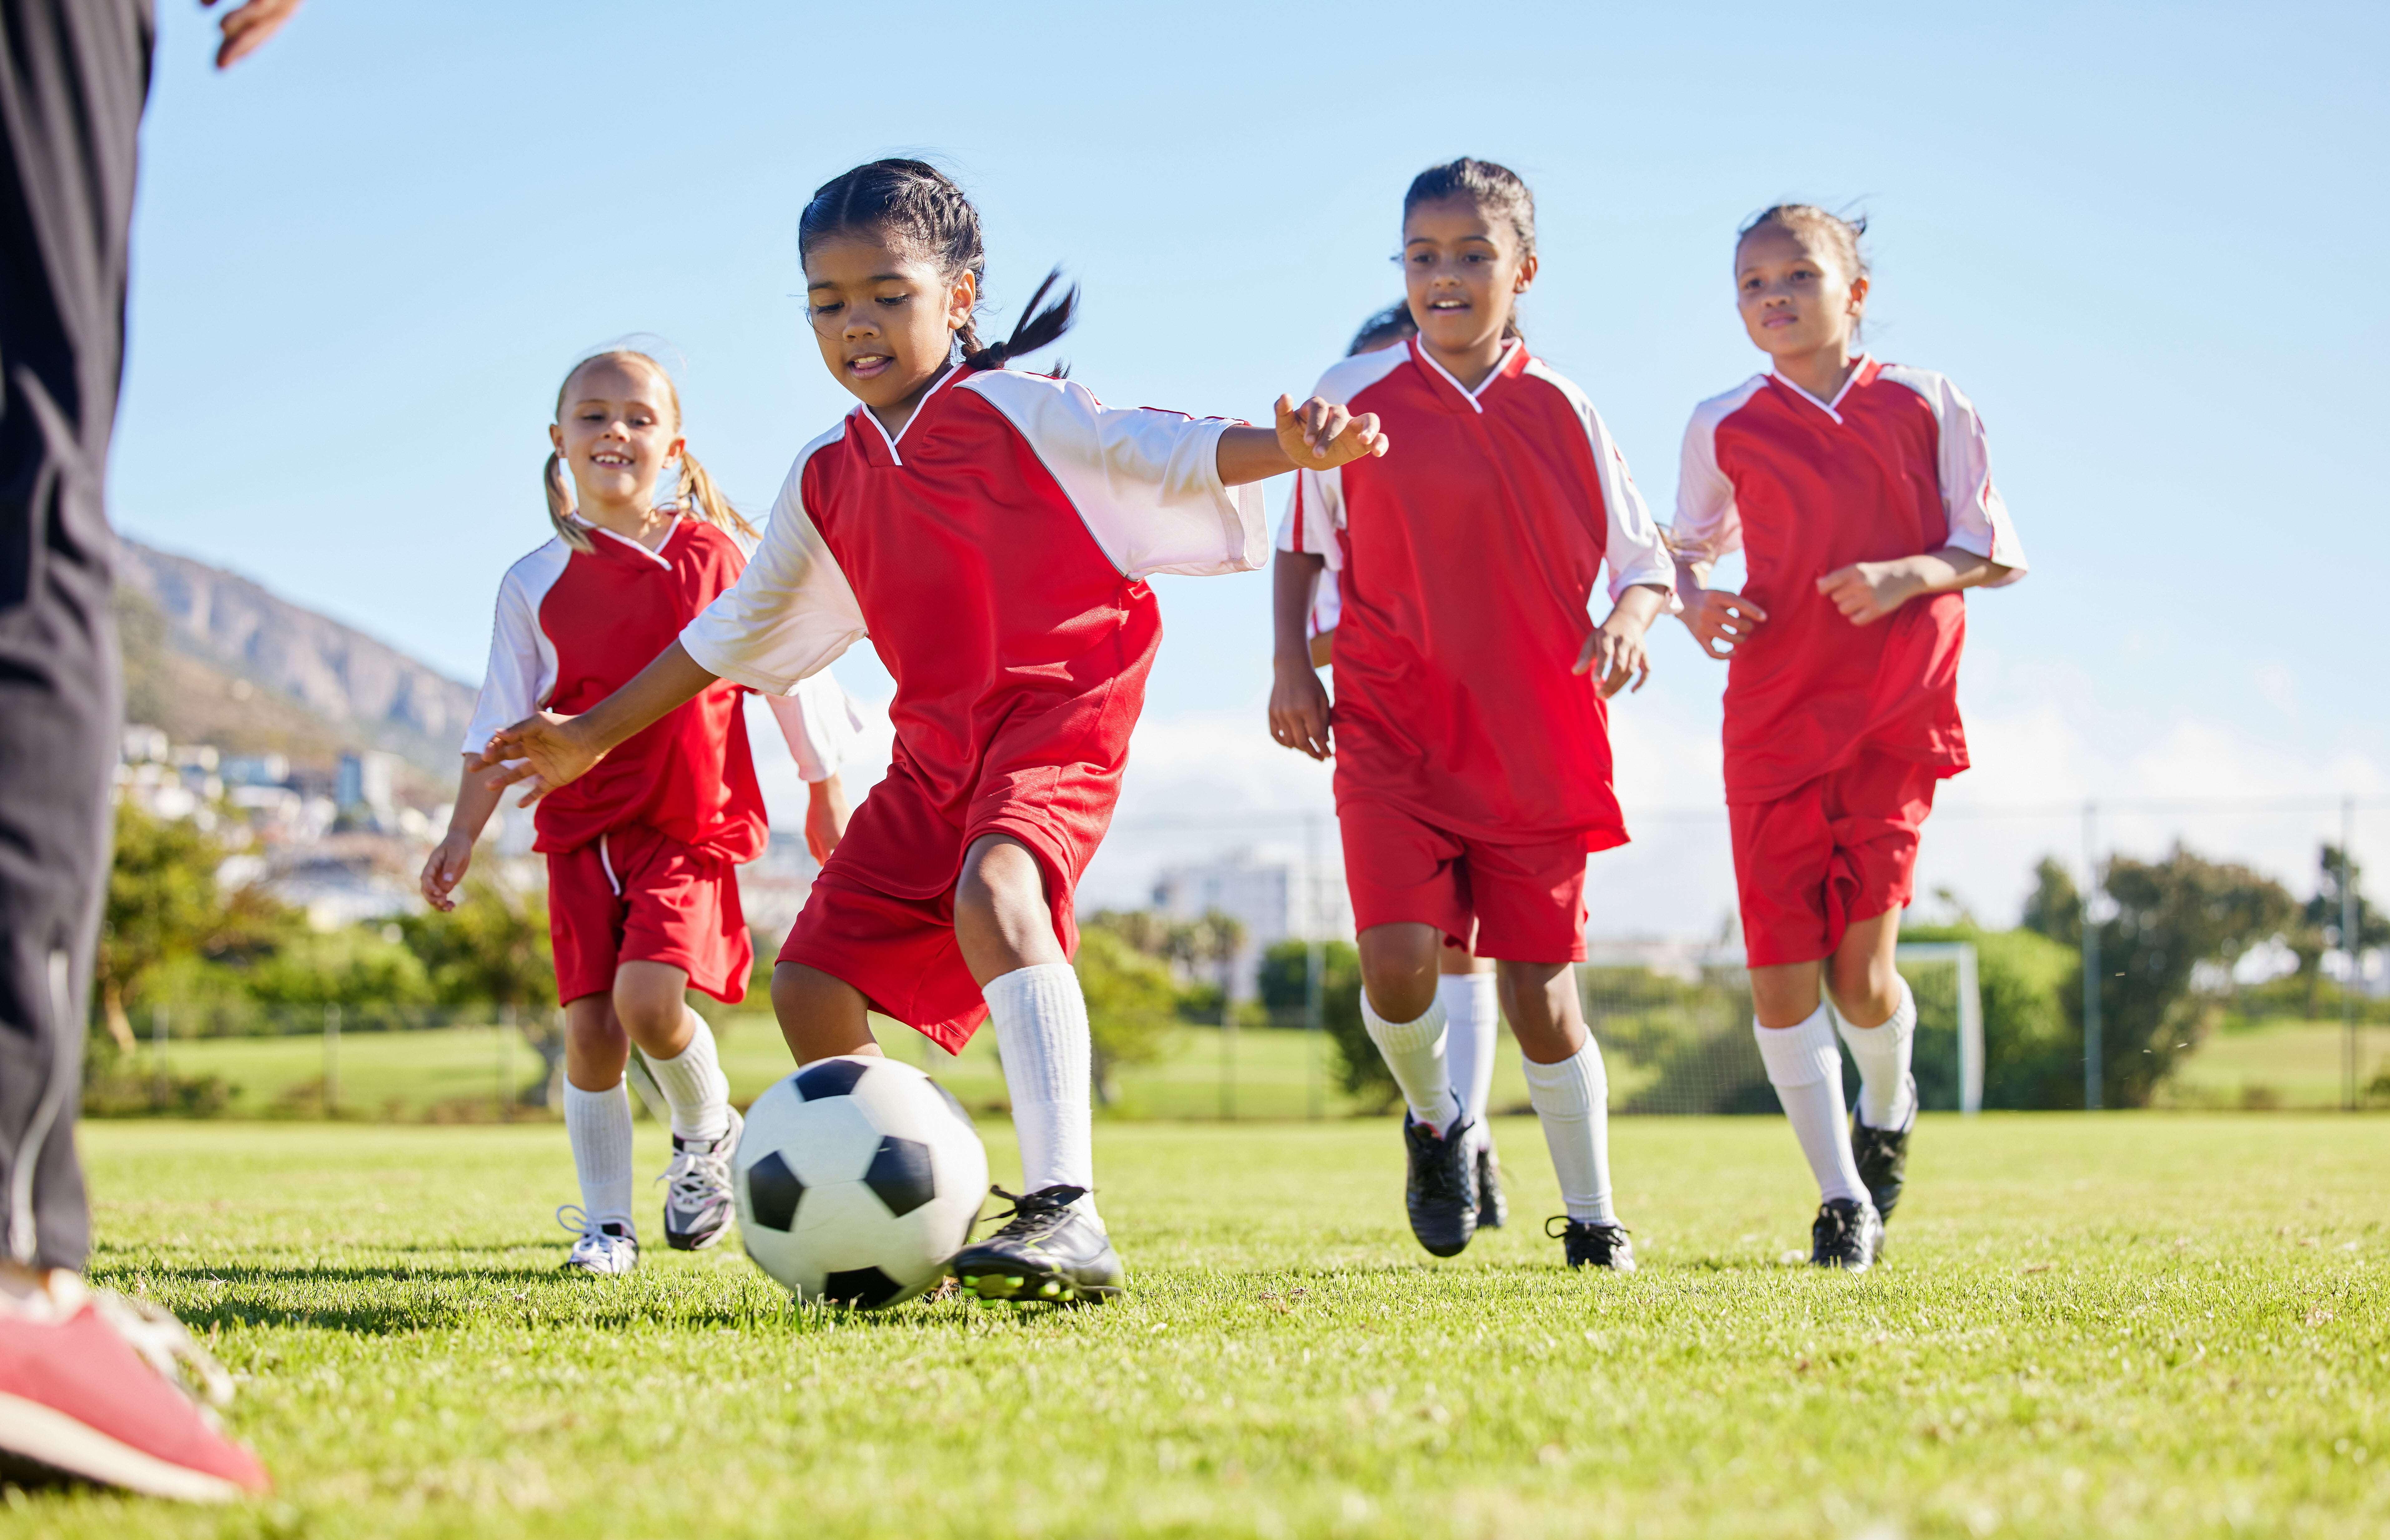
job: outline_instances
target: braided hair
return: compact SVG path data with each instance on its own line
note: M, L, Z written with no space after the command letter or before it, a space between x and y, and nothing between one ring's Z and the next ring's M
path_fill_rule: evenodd
M979 213L957 185L934 167L915 159L885 159L855 167L818 187L801 213L798 233L800 260L820 241L837 234L867 232L886 240L901 241L930 260L949 282L966 271L974 277L975 291L983 295L985 260ZM1062 277L1058 267L1038 286L1009 338L983 344L970 318L957 333L967 366L976 368L997 368L1056 342L1071 327L1080 292L1073 284L1050 304L1043 303Z

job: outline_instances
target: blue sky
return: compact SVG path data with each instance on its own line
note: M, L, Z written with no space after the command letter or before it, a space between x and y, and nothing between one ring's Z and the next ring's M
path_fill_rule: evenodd
M1878 353L1949 373L1979 404L2035 572L2018 588L1973 597L1964 688L1979 760L1945 803L2390 789L2382 611L2361 584L2388 565L2370 327L2356 316L2387 234L2378 156L2390 133L2379 65L2390 26L2380 7L980 7L870 13L761 5L313 5L261 56L217 78L191 0L161 0L161 58L145 139L127 392L114 461L114 515L128 533L241 571L457 674L478 678L497 574L545 533L535 480L558 379L580 352L634 334L662 340L681 382L692 442L733 494L761 511L795 450L850 404L820 366L802 317L792 227L809 189L853 162L895 150L933 155L969 186L988 219L993 299L1016 302L1057 261L1086 285L1086 321L1060 352L1107 400L1250 416L1315 379L1365 314L1394 297L1399 194L1420 165L1467 152L1510 163L1538 193L1544 272L1525 314L1532 343L1596 401L1664 520L1689 408L1754 370L1726 282L1734 225L1784 196L1870 213ZM1231 835L1138 836L1166 806L1282 811L1324 806L1324 781L1266 743L1266 578L1168 583L1165 643L1117 841L1091 886L1128 897L1157 861ZM1620 713L1621 783L1631 812L1709 800L1721 670L1667 627L1653 687ZM1721 838L1657 820L1598 888L1624 928L1706 929L1729 898ZM1928 879L2005 918L2034 854L2075 845L2071 820L1953 823L1928 840ZM2210 821L2168 815L2116 823L2117 840L2152 850L2175 835L2305 878L2319 815ZM840 669L857 696L885 698L886 677L863 659ZM2390 812L2359 841L2390 871Z

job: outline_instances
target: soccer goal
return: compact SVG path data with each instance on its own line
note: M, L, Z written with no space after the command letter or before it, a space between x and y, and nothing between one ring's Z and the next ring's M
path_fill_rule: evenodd
M1702 1115L1776 1112L1780 1108L1752 1035L1748 976L1741 967L1705 966L1693 977L1677 977L1639 967L1580 967L1578 974L1586 1016L1611 1067L1613 1110L1628 1114ZM1921 1103L1928 1110L1974 1114L1982 1106L1985 1058L1975 947L1964 942L1903 943L1896 958L1917 998L1920 1017L1913 1060ZM1846 1090L1856 1095L1856 1072L1846 1064Z

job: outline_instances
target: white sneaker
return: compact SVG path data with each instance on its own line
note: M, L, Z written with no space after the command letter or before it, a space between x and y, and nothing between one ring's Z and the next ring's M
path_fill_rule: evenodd
M710 1142L673 1140L675 1153L664 1174L657 1179L666 1185L663 1231L670 1248L687 1251L703 1250L719 1240L736 1213L729 1164L743 1130L743 1121L735 1108L728 1110L728 1125L723 1136Z
M611 1221L602 1225L593 1223L581 1206L567 1204L557 1210L557 1219L564 1229L578 1236L562 1265L567 1269L605 1276L629 1274L637 1264L638 1244L627 1226Z

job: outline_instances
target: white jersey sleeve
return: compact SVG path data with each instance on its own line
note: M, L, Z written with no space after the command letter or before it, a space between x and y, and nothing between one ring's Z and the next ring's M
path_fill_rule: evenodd
M1269 544L1261 492L1256 484L1229 489L1219 478L1218 438L1233 423L1145 408L1109 408L1077 383L999 369L974 373L957 385L985 399L1019 431L1070 500L1099 547L1122 575L1135 581L1161 574L1214 575L1255 570L1265 564Z
M773 507L762 543L735 584L718 596L680 635L681 645L705 670L771 697L792 695L802 680L824 669L867 632L859 603L803 503L803 474L811 455L844 435L844 421L802 450Z
M502 578L496 600L490 653L484 679L460 752L478 756L495 733L533 714L544 706L554 689L559 669L554 645L538 624L540 604L566 567L572 553L560 539L554 538L515 563Z
M1938 477L1949 529L1948 545L1983 557L2011 570L2004 577L1985 586L2004 586L2022 579L2028 565L2004 502L1993 481L1987 439L1981 418L1970 400L1946 377L1932 371L1898 366L1884 366L1879 377L1911 389L1931 405L1938 424Z
M1766 382L1765 377L1755 376L1733 391L1699 404L1690 420L1682 445L1675 521L1668 534L1676 561L1709 566L1741 547L1742 532L1732 483L1718 466L1715 436L1718 425L1747 403Z
M1587 436L1600 494L1607 517L1603 558L1611 573L1607 591L1613 605L1630 585L1655 585L1666 592L1669 611L1681 608L1675 595L1675 563L1621 453L1600 416L1581 390L1538 359L1531 359L1523 372L1554 386L1569 403Z
M801 778L808 784L823 781L837 774L860 741L865 723L855 704L827 668L802 679L792 694L764 697L798 766Z
M1276 543L1278 550L1323 556L1330 571L1341 570L1342 545L1335 533L1343 525L1342 471L1340 468L1324 471L1296 470L1285 512L1281 519Z

